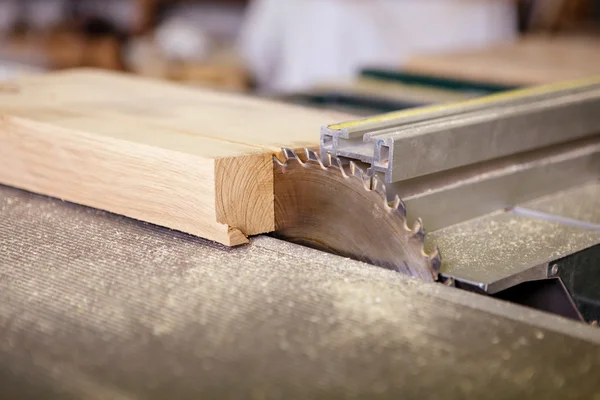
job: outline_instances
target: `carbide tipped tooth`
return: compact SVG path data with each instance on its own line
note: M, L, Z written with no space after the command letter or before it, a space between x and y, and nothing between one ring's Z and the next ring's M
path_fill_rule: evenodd
M430 253L428 256L430 262L430 266L437 276L439 273L441 266L441 254L438 247L435 247Z
M282 150L282 152L286 160L293 159L299 160L297 153L292 149L291 148L283 147Z
M414 224L412 230L414 237L418 238L422 240L425 238L425 233L421 219L417 219Z
M326 168L321 159L321 158L317 152L311 149L305 148L304 149L305 154L306 158L306 161L309 162L318 164L321 168L325 169Z
M399 211L405 218L406 216L406 206L403 201L402 201L398 195L395 195L394 199L392 203L392 207Z
M445 278L441 283L446 286L451 287L456 287L454 278Z
M304 147L304 149L303 149L307 160L311 160L311 161L315 160L319 158L317 154L314 150Z
M362 175L363 183L363 184L366 190L373 191L374 189L374 187L373 178L364 173L364 170L363 172L363 177Z
M331 153L328 152L325 156L326 158L326 165L329 167L334 165L334 158ZM337 157L336 158L337 160Z
M365 189L371 191L372 189L372 177L367 176L364 172L355 162L351 161L350 162L350 173L361 181Z
M329 163L330 161L330 166L338 170L344 178L348 178L349 177L343 164L342 160L338 157L332 157L330 153Z
M388 205L390 204L387 201L387 191L385 186L377 176L372 176L371 179L371 189L381 194L385 200Z
M349 166L351 175L356 176L358 175L358 171L360 171L362 173L362 170L360 170L354 161L350 161ZM360 175L362 176L362 174Z

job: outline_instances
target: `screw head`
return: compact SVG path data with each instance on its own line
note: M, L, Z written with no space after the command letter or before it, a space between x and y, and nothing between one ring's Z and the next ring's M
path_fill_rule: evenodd
M550 268L550 274L553 275L557 275L559 270L559 268L557 264L553 264Z

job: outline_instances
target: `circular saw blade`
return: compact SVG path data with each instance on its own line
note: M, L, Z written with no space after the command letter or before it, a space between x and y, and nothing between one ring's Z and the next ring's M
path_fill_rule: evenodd
M274 157L274 177L276 236L289 241L390 269L428 281L434 281L439 277L440 257L437 251L429 255L424 252L424 233L420 219L412 229L406 226L405 206L397 196L391 203L387 201L385 185L376 177L367 176L353 161L345 167L339 158L330 157L324 165L316 151L305 149L302 159L293 150L285 148L282 152L286 162Z

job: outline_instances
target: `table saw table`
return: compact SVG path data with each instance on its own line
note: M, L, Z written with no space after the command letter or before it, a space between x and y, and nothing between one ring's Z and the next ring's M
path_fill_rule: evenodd
M80 72L28 79L0 89L0 213L0 398L346 398L518 398L600 399L600 332L596 326L600 313L600 80L544 88L328 125L322 128L320 151L286 148L272 161L272 144L308 137L302 124L248 141L246 125L230 123L221 128L234 139L222 142L192 129L200 118L206 127L219 127L225 115L244 115L256 127L267 129L264 114L274 110L312 125L315 116L308 111L252 100L205 94L155 83ZM199 116L191 104L203 104L221 117ZM129 88L117 102L108 83ZM83 97L73 89L88 86L89 93ZM255 200L239 207L239 195ZM163 110L164 97L174 100ZM230 190L237 181L244 190Z
M229 248L198 238L112 214L7 187L0 187L0 338L0 398L87 398L91 399L172 398L329 398L333 397L440 398L503 398L530 397L570 399L593 398L599 394L600 334L596 328L531 309L438 284L417 281L394 272L263 236L240 248Z

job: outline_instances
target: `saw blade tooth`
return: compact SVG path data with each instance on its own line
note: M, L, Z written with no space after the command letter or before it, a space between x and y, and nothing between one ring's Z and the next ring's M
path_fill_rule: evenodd
M350 175L357 178L361 180L364 185L363 173L362 169L360 169L354 161L350 161L349 163L349 167Z
M328 158L329 163L329 167L330 167L339 171L344 178L349 178L349 177L342 161L339 157L332 157L330 153L329 156L329 160Z
M365 187L368 190L374 191L374 183L373 176L371 176L363 172L363 179ZM375 191L378 193L380 192ZM385 196L384 199L385 201Z
M456 287L456 284L454 278L450 278L452 277L448 278L439 281L445 286L452 287Z
M439 273L441 268L441 254L439 248L436 246L427 256L429 259L431 269L434 271L436 277Z
M323 163L321 159L321 158L317 152L311 149L307 149L305 146L304 151L306 158L306 162L317 164L323 169L327 169L327 168Z
M355 162L350 160L349 165L351 175L356 176L357 176L357 169L359 169Z
M394 199L391 206L395 209L402 214L402 216L406 218L406 206L405 204L398 195L395 195Z
M319 159L319 158L316 152L306 147L304 147L303 150L307 161L315 161Z
M333 166L333 158L334 158L331 153L328 152L326 155L326 163L327 167Z
M425 236L425 232L423 228L422 220L419 217L414 223L412 230L414 237L419 239L420 240L424 240Z
M294 159L302 163L295 150L292 149L287 147L283 147L282 150L283 155L286 161L292 159Z
M387 192L386 187L382 181L376 176L371 176L371 189L377 192L382 195L385 200L387 206L390 207L390 205L388 201L387 200Z
M357 178L362 182L364 188L369 191L373 190L372 187L372 177L368 176L354 161L350 161L350 165L349 163L350 169L351 175L352 175Z

